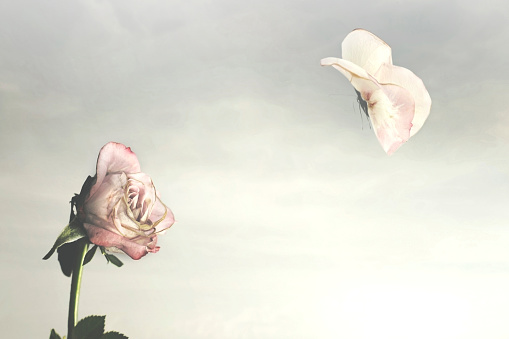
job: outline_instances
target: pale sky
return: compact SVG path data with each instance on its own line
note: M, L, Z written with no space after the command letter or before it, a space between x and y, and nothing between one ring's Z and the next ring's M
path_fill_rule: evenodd
M41 260L68 221L70 197L79 191L86 177L94 174L98 149L111 140L131 147L178 221L159 241L160 251L135 262L123 254L124 268L109 266L99 254L84 270L79 315L106 314L106 329L120 331L131 338L234 339L334 338L357 339L500 339L509 337L509 194L509 109L505 103L509 89L509 4L504 1L224 1L60 1L1 1L0 5L0 181L3 193L0 202L1 314L2 335L9 338L47 338L52 328L65 335L70 280L61 273L57 259ZM359 109L353 87L337 70L318 65L323 57L341 57L341 41L354 28L368 29L392 46L394 64L411 69L424 81L434 103L425 126L391 157L386 155Z

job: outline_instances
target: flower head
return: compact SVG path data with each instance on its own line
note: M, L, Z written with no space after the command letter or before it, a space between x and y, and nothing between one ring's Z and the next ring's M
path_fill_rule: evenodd
M391 48L382 40L373 34L363 29L356 29L346 36L342 44L342 59L329 57L321 60L321 66L332 66L342 73L352 84L356 90L367 103L367 111L373 126L374 132L386 153L390 155L393 153L422 127L429 114L431 105L431 99L421 79L409 70L392 64Z
M97 162L95 182L77 214L83 221L83 225L91 242L100 246L120 249L134 259L139 259L149 252L155 253L159 250L156 237L174 224L174 217L170 209L163 204L157 191L150 177L141 171L137 157L129 148L121 144L110 142L101 149Z

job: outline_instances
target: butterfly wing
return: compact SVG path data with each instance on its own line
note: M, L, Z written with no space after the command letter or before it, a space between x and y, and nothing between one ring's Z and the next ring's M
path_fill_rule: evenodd
M361 67L350 61L337 58L326 58L321 61L321 66L332 66L339 71L351 82L354 87L361 95L368 105L368 112L375 134L386 153L390 155L394 153L401 145L409 139L414 115L415 104L412 96L410 92L404 88L394 84L381 84L371 75Z
M352 62L367 71L369 74L374 75L379 69L384 64L392 65L391 49L389 45L373 34L363 29L356 29L348 34L342 42L342 59Z
M378 82L382 84L390 84L402 87L409 91L415 103L415 110L412 122L413 125L410 131L410 136L415 135L421 128L429 115L432 101L429 94L420 78L415 75L412 71L402 67L391 65L383 64L374 75Z

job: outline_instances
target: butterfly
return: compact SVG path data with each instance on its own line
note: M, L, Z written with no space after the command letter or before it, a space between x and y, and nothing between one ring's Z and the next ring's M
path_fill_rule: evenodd
M429 114L431 106L431 99L421 79L408 69L393 65L391 49L385 42L369 31L362 29L356 29L347 35L342 44L342 58L329 57L321 60L321 66L331 66L338 70L349 80L365 103L360 102L363 109L369 117L375 133L385 152L389 155L393 154L399 147L420 130Z

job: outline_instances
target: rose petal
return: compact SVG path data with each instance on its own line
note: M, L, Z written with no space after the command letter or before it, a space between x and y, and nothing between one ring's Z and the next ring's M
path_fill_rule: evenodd
M137 199L137 204L133 207L131 204L132 209L138 208L137 212L139 212L137 220L141 223L146 223L149 215L151 214L153 206L156 200L156 191L151 178L144 173L136 173L130 174L128 176L130 187L136 187L138 192Z
M96 183L91 189L89 196L92 196L100 186L106 175L110 173L119 173L123 172L128 173L135 173L141 171L139 162L134 152L132 152L130 148L120 143L110 142L101 148L97 161L96 172Z
M359 66L349 61L336 58L327 58L322 60L321 65L330 65L339 70L352 84L357 91L361 93L362 98L368 103L368 113L373 126L374 132L386 153L390 155L404 143L409 139L412 126L412 120L414 116L414 101L409 91L399 86L390 84L386 85L378 83L376 79Z
M121 250L131 257L132 259L137 260L146 255L149 251L154 252L155 244L153 238L148 237L144 238L141 237L135 241L129 239L114 233L87 223L83 223L91 242L98 246L111 247L115 247ZM149 244L152 248L146 248Z
M155 231L157 233L161 233L172 226L175 221L174 216L172 212L169 208L164 205L158 197L151 214L150 219L154 224L157 223Z
M150 238L151 242L149 242L146 246L148 252L152 253L156 253L159 251L160 247L155 245L157 244L157 235L154 235L154 236Z
M415 105L415 111L412 123L413 125L410 131L410 136L415 135L422 127L430 112L431 104L431 98L421 79L415 75L412 71L402 67L390 65L383 65L374 76L380 84L395 84L408 90L414 99Z
M352 62L364 69L370 74L374 75L379 68L384 64L392 64L391 48L382 40L370 32L363 29L356 29L346 36L342 43L342 58Z
M105 177L102 181L101 185L97 187L93 197L89 196L85 201L85 206L87 211L110 210L116 202L119 199L124 196L124 192L123 187L127 184L127 179L126 175L122 173L123 174L112 174Z

